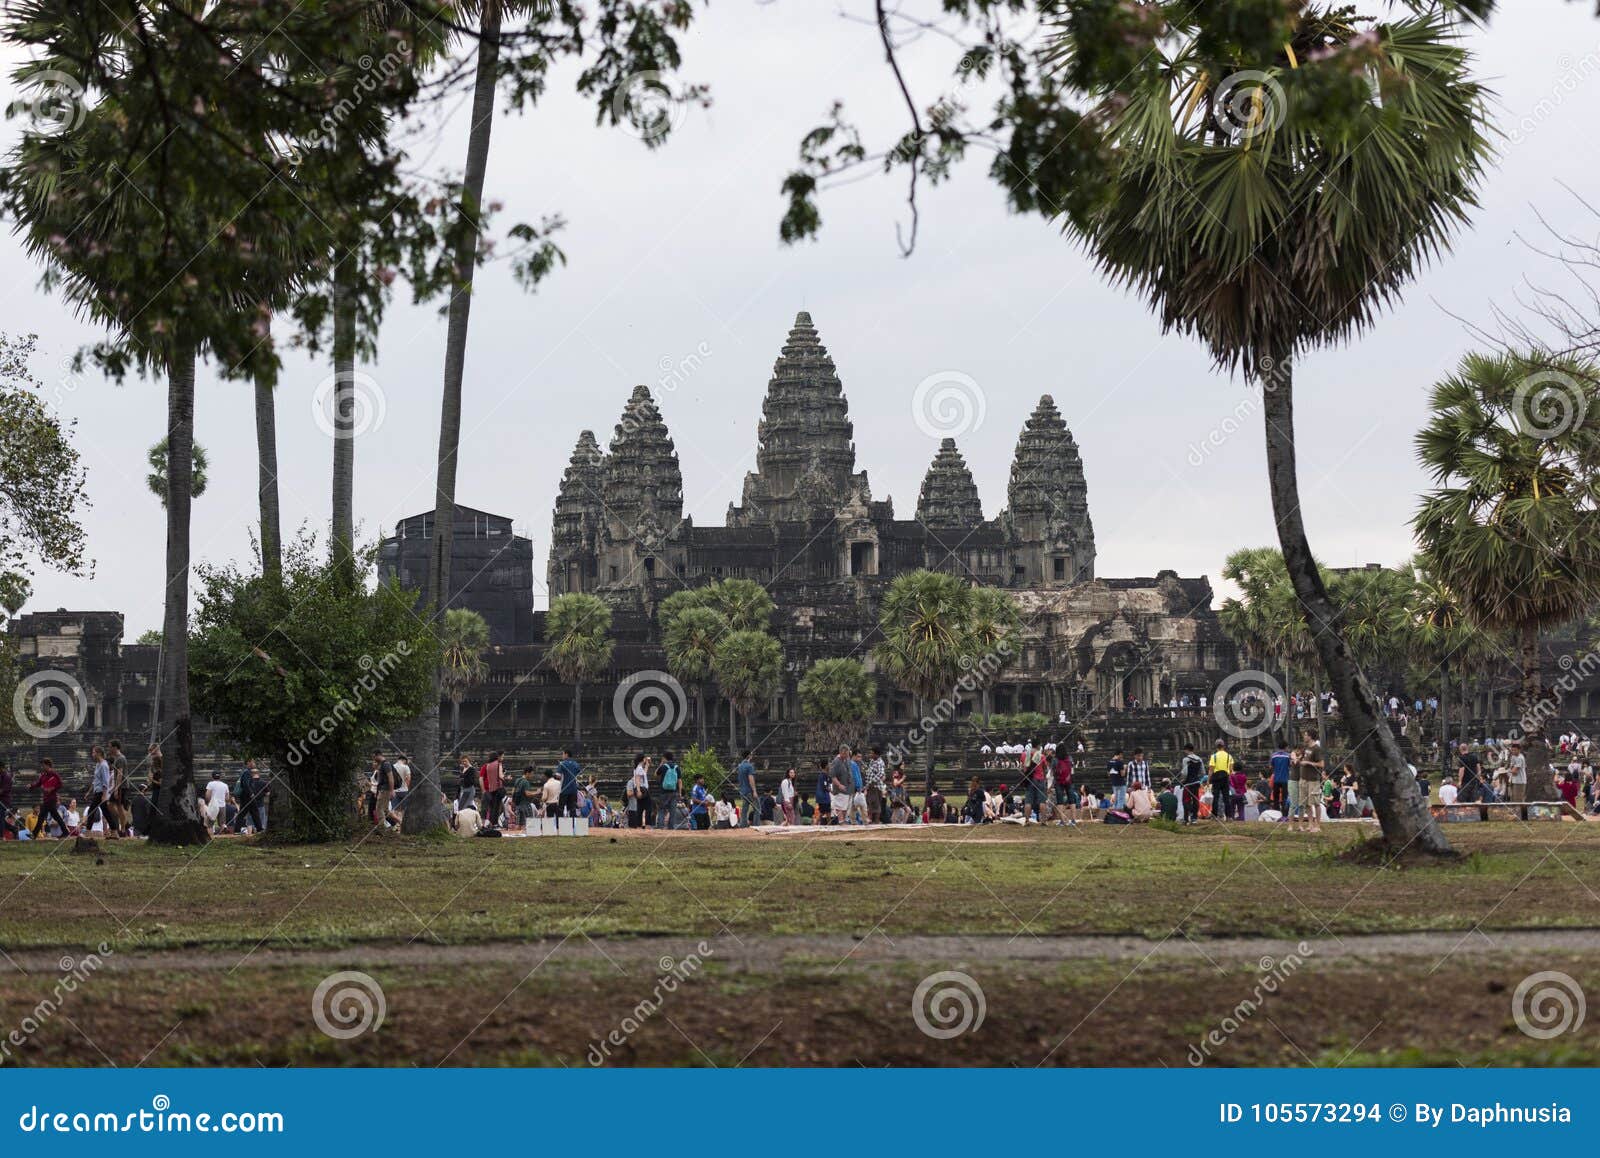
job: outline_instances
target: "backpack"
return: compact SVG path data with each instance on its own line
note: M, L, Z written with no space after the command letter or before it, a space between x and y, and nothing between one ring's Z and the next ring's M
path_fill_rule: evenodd
M679 769L677 763L667 764L663 771L661 783L663 790L671 792L677 791L679 784Z

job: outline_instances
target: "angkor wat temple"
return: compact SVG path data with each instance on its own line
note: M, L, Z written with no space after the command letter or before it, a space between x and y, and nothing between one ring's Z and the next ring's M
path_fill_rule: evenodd
M1022 422L1003 510L989 519L956 441L945 439L931 460L912 517L897 517L892 500L874 498L866 470L858 468L844 385L808 314L801 312L781 349L763 399L756 460L722 526L699 526L683 512L683 476L660 402L643 385L634 389L605 449L590 430L580 434L559 488L546 567L547 595L591 591L614 606L612 669L584 689L583 726L587 742L629 743L611 715L615 685L632 672L665 668L654 611L666 593L728 576L754 579L769 591L777 607L772 627L785 649L787 684L758 725L779 749L799 746L797 681L815 660L836 656L867 657L875 636L879 601L895 575L926 566L1013 591L1024 615L1024 646L990 687L993 711L1067 712L1074 721L1136 701L1148 707L1184 694L1205 694L1236 667L1234 647L1219 627L1208 581L1164 571L1147 579L1097 576L1095 537L1079 449L1054 400L1046 394ZM534 546L503 516L464 506L456 510L450 605L477 609L491 626L490 676L460 707L464 742L477 748L546 749L568 737L572 692L544 662L543 611L536 611ZM82 733L60 741L80 745L88 735L137 734L149 728L157 648L120 644L121 615L61 611L13 620L25 666L69 669L86 690L89 710ZM425 593L433 513L404 518L380 547L379 573ZM874 735L890 741L912 721L912 698L884 681ZM711 735L725 735L726 706L712 695ZM686 744L697 728L689 717L676 743Z
M1015 591L1026 626L1025 647L994 685L994 711L1080 712L1206 693L1235 666L1234 649L1217 624L1209 581L1164 571L1152 578L1097 578L1094 531L1079 448L1051 396L1042 397L1021 427L1003 511L989 519L955 440L944 439L928 468L912 518L897 517L892 499L875 499L865 470L858 469L852 425L840 377L808 313L799 313L779 355L763 399L756 460L722 526L700 526L684 514L682 468L658 400L644 385L633 389L605 449L590 430L581 432L560 485L546 570L548 594L592 592L612 605L618 648L612 671L585 697L585 729L610 726L610 690L629 671L663 668L654 609L672 591L733 576L758 581L778 606L772 629L784 645L789 685L771 706L769 725L800 718L795 685L813 661L833 656L866 657L875 633L878 600L896 575L922 567ZM490 620L496 675L463 717L494 732L563 727L571 694L540 661L543 613L532 614L530 635L506 614L501 583L520 584L532 544L512 534L508 520L464 509L458 515L451 604L475 607ZM382 570L420 588L425 578L430 515L409 518L381 550ZM910 720L911 698L888 685L880 687L879 718L887 725Z

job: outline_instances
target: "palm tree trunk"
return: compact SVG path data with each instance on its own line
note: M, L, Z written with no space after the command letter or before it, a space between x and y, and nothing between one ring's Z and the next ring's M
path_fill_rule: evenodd
M163 711L169 723L163 730L165 765L164 787L158 808L151 812L148 835L152 843L182 845L207 843L210 833L200 819L194 792L194 750L187 667L188 600L194 411L195 351L191 348L178 348L169 371L166 579L163 630Z
M731 760L737 748L737 714L733 700L727 700L728 708L728 729L729 759Z
M1287 742L1292 744L1292 739L1294 726L1293 711L1293 694L1292 669L1288 660L1280 657L1280 665L1284 675L1284 714L1280 730L1282 737L1287 737Z
M278 471L275 426L275 405L273 383L266 374L258 374L255 379L255 421L258 450L258 475L259 531L263 576L281 580L282 558L279 497L277 479Z
M355 302L350 284L354 258L346 254L335 269L332 299L333 321L333 358L335 378L332 487L331 552L335 561L346 569L347 578L354 579L353 495L355 435Z
M1539 628L1531 625L1521 628L1520 645L1522 664L1521 693L1521 713L1522 747L1527 766L1527 800L1558 800L1550 763L1545 731L1545 718L1550 706L1546 699L1542 681Z
M1284 562L1323 667L1342 706L1353 747L1352 758L1374 803L1385 842L1394 850L1413 848L1433 854L1450 854L1451 847L1432 816L1398 744L1360 667L1355 663L1344 640L1340 613L1328 593L1305 534L1298 488L1292 394L1293 366L1287 351L1268 350L1271 357L1262 382L1269 486Z
M451 735L453 743L458 741L460 732L460 701L452 698L451 707Z
M573 714L573 735L575 740L581 740L582 732L582 682L574 682Z
M1442 782L1451 777L1454 767L1454 761L1449 734L1449 706L1448 701L1449 679L1449 658L1446 652L1440 663L1441 674L1438 713L1438 724Z
M478 212L482 199L494 112L501 17L500 0L487 0L482 11L467 156L462 195L462 213L466 223L453 256L458 287L449 304L437 467L433 554L431 558L428 587L436 616L442 616L447 604L450 583L457 465L460 436L462 391L472 287L479 241ZM436 789L439 773L439 697L442 672L434 670L434 691L418 723L419 770L425 791L427 810L418 812L408 808L402 832L410 834L443 829L446 815Z
M699 745L703 750L707 747L707 727L705 694L703 684L696 688L696 716L698 725Z

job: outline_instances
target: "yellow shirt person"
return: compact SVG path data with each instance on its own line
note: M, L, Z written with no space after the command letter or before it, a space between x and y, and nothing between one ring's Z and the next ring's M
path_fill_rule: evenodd
M1220 772L1227 775L1232 773L1234 766L1234 757L1223 747L1219 746L1215 752L1210 756L1208 767L1212 773Z

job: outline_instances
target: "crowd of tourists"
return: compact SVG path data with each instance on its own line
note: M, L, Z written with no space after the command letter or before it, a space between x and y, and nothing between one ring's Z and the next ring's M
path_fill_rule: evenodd
M989 780L1013 770L996 785L975 776L948 797L934 784L913 791L899 754L875 745L860 753L845 745L804 773L790 765L775 782L747 749L730 770L688 775L671 751L637 754L615 797L603 792L595 772L582 766L569 747L552 769L507 768L503 752L459 756L455 782L440 794L456 831L466 835L527 831L536 820L582 820L588 827L711 830L759 826L1028 823L1072 827L1089 820L1120 825L1160 819L1175 824L1263 821L1314 831L1325 821L1371 818L1374 804L1350 762L1329 760L1314 730L1305 730L1298 745L1282 744L1250 767L1221 739L1204 755L1187 743L1174 762L1156 768L1141 747L1092 760L1080 738L981 745L979 752ZM132 770L120 740L92 748L86 793L69 797L61 772L45 757L30 780L19 778L0 761L0 838L23 840L89 835L114 839L136 835L137 797L158 803L164 765L159 747L151 744L141 767ZM1425 796L1445 806L1528 801L1528 762L1519 740L1493 738L1456 744L1449 760L1411 768ZM196 795L201 818L214 834L255 834L268 829L268 782L254 760L245 760L232 782L215 772ZM1600 747L1577 733L1564 733L1550 745L1550 766L1559 798L1583 813L1600 815ZM410 759L375 751L359 791L358 810L376 828L397 829L413 785ZM22 812L12 810L15 789L36 790L38 803Z

